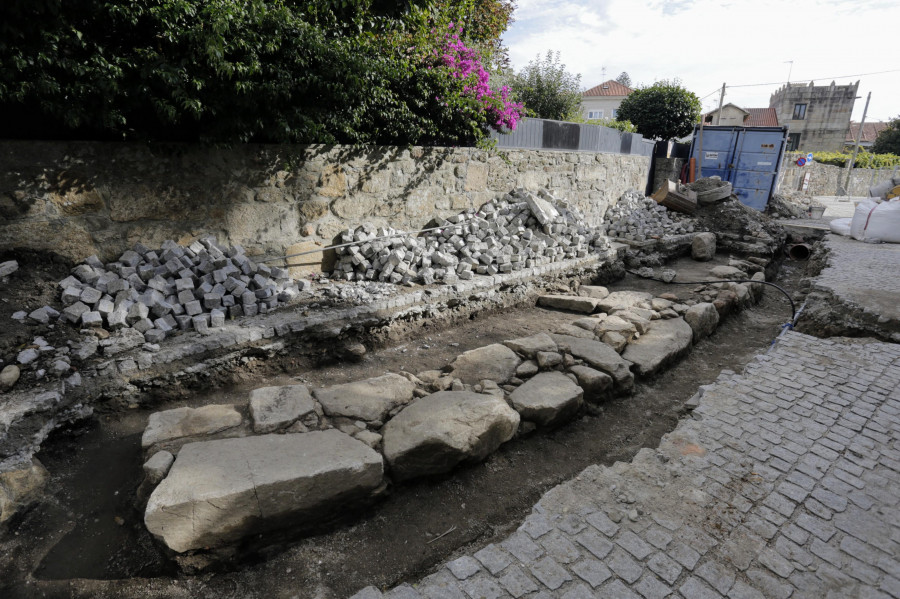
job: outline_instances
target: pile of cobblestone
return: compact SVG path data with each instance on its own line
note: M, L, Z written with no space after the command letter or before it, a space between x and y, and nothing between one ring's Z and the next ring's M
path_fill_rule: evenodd
M680 235L694 232L696 222L689 217L675 212L671 212L651 198L646 197L639 191L629 190L619 199L618 203L607 211L600 232L612 238L641 242L651 239L657 239L667 236Z
M160 249L153 250L139 243L121 255L118 260L105 264L93 255L73 269L71 275L59 283L65 308L60 313L47 305L26 315L29 320L45 324L54 318L87 329L103 327L112 331L130 327L142 334L147 343L157 343L176 330L196 330L202 333L213 327L223 326L226 317L250 316L266 312L294 298L299 292L298 283L290 278L286 270L256 263L245 255L241 245L223 247L211 235L184 247L171 240L165 241ZM18 313L19 318L24 320L26 314Z
M345 231L340 242L354 244L337 249L339 259L332 275L334 279L376 281L404 284L415 282L430 284L439 281L449 284L472 279L475 274L493 275L588 255L591 245L605 249L609 246L606 239L584 225L583 216L545 191L534 194L519 189L498 200L438 222L436 231L430 231L419 237L413 237L389 228L377 228L367 224Z

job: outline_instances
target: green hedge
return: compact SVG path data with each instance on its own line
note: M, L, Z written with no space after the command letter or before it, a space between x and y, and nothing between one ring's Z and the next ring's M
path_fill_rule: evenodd
M879 168L900 166L900 156L892 154L874 154L867 152L860 151L855 162L855 168ZM845 167L852 157L852 153L824 152L814 152L813 157L816 162L823 164Z

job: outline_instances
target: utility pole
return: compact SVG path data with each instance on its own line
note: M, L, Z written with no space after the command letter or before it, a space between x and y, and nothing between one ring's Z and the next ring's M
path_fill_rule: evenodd
M720 123L721 115L726 86L726 85L723 81L723 84L720 96L719 105L716 121L717 127Z
M857 136L854 150L851 161L848 166L847 171L847 176L843 190L843 195L848 195L850 176L851 178L852 171L859 149L867 112L871 96L871 90L868 94Z

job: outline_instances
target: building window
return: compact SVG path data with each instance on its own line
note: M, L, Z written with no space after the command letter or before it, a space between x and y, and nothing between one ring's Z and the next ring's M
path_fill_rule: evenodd
M618 110L619 109L612 109L611 114L612 118L615 119L617 118Z
M795 151L799 149L801 133L790 133L788 136L787 147L787 151Z
M604 111L602 110L599 110L595 111L589 111L588 115L588 119L592 120L595 119L602 119L603 117Z
M795 120L801 120L805 119L807 104L803 103L798 103L794 105L794 109L792 119Z

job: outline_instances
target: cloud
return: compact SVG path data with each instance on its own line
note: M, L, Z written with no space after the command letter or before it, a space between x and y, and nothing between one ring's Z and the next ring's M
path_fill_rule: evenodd
M504 37L514 68L520 69L531 60L549 50L557 51L570 72L581 74L583 86L590 87L606 80L626 70L635 84L650 84L657 80L679 78L684 86L705 98L704 109L715 108L723 81L730 85L773 83L756 87L736 87L727 89L725 101L748 107L768 107L769 96L786 80L793 59L792 82L817 78L816 83L826 85L836 76L900 68L900 54L897 50L896 37L881 33L864 35L865 45L854 48L849 42L860 32L880 30L878 23L900 22L900 3L886 0L808 0L801 5L785 0L756 0L752 2L729 0L520 0L515 22ZM871 114L900 114L900 73L838 79L838 85L861 80L859 96L873 90ZM854 119L860 119L863 102L857 102ZM834 51L836 43L846 51Z

